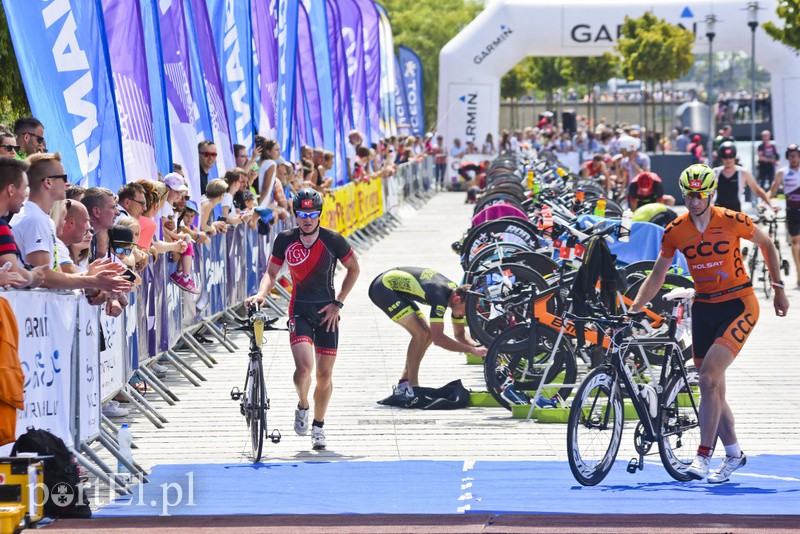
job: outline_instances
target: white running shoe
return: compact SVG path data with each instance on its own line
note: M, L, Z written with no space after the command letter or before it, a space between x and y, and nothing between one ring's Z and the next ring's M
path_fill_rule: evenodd
M747 460L746 456L743 452L740 457L734 457L726 455L718 468L709 475L707 481L714 484L728 481L732 472L745 465Z
M129 416L130 412L127 408L120 406L118 402L114 400L112 400L102 407L102 414L108 417L124 417Z
M297 435L303 436L307 435L308 431L308 408L304 409L296 408L295 413L295 418L294 429Z
M314 426L312 428L312 450L325 450L326 446L326 440L323 428Z
M687 475L694 479L699 480L705 479L708 475L710 461L710 457L698 454L693 461L691 465L687 470Z

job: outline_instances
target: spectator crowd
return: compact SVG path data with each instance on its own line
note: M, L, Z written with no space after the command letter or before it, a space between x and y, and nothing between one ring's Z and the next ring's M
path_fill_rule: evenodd
M198 143L201 199L191 198L183 167L175 163L168 174L131 180L115 192L102 186L82 187L82 176L68 176L58 152L48 152L45 125L32 116L18 119L11 128L0 124L0 286L9 289L38 288L82 291L90 304L102 307L107 315L117 318L130 303L129 293L141 282L143 269L163 256L175 265L169 280L195 299L200 292L192 262L198 247L208 246L213 235L226 233L232 226L247 225L262 235L269 235L271 226L278 220L293 226L292 198L302 187L312 187L325 195L334 189L335 154L320 148L301 146L297 161L284 160L280 146L275 140L257 136L251 153L243 146L234 144L235 167L219 174L216 166L218 151L212 140ZM421 137L391 137L369 147L358 130L348 134L346 169L346 182L365 182L395 174L398 165L425 157L427 152ZM127 415L127 411L114 402L104 408L105 415ZM152 362L151 369L161 378L168 369L160 362ZM199 343L213 343L207 337L195 335ZM133 385L139 389L140 378L135 377Z

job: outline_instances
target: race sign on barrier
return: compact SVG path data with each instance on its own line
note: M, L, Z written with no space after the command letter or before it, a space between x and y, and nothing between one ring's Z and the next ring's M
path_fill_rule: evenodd
M243 301L246 296L246 279L247 273L246 269L245 238L246 225L243 224L229 229L226 235L227 247L227 266L226 270L227 276L227 303Z
M29 426L47 430L64 440L69 447L73 442L70 423L72 400L71 396L72 368L72 354L77 317L77 300L75 295L41 291L10 291L2 293L11 306L19 326L19 358L24 376L24 410L17 410L16 436L23 434ZM0 449L0 455L7 453L6 446Z
M101 331L103 335L103 349L100 353L100 365L101 397L104 402L112 397L124 386L126 377L125 326L123 317L110 317L101 310L100 319Z
M203 247L203 274L206 276L203 284L203 291L207 292L209 301L209 312L213 315L224 311L227 307L226 294L228 281L226 280L225 271L226 256L225 247L225 236L218 234L211 238L211 246Z
M323 212L322 225L336 231L346 237L350 235L357 230L362 229L384 214L383 205L383 180L379 177L366 182L350 183L333 191L330 195L326 196Z
M162 305L159 309L160 321L162 327L159 333L159 351L165 351L174 346L180 336L182 325L183 315L181 291L176 284L169 282L168 275L175 271L175 266L167 262L165 254L156 262L156 294L162 295Z
M78 298L77 366L78 371L77 388L76 419L78 423L77 434L77 439L82 442L91 440L97 437L100 431L100 419L101 407L99 343L98 335L99 331L99 308L90 305L86 299Z

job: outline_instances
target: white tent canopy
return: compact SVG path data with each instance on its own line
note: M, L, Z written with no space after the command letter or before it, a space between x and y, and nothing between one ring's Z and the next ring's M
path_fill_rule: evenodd
M454 138L473 141L480 147L489 132L497 138L499 124L500 78L526 56L593 56L613 51L619 28L626 16L637 18L648 10L669 22L682 25L696 33L695 53L708 53L705 18L711 13L717 17L713 51L742 51L750 53L751 33L748 23L747 1L721 0L688 3L684 0L605 0L493 0L483 12L442 49L440 54L438 128L448 147ZM756 31L756 57L758 64L770 71L774 137L779 146L800 142L800 113L791 100L791 94L800 95L800 59L794 50L773 40L759 27ZM772 20L780 26L782 22L775 14L777 0L760 0L759 23Z

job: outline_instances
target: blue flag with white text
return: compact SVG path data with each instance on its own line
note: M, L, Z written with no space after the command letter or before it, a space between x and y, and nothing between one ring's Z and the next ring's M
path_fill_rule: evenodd
M156 0L139 0L141 11L144 46L147 64L147 74L149 83L153 131L155 142L155 152L158 169L163 175L172 172L172 152L169 127L164 72L162 67L164 63L161 45L159 21Z
M423 74L421 62L419 56L410 49L404 46L399 46L399 55L409 114L409 119L411 126L411 134L417 136L425 135L423 93Z
M281 148L281 153L285 159L290 159L294 142L293 129L293 120L295 108L295 81L299 0L285 0L278 3L278 90L276 116L277 138Z
M115 191L125 182L119 128L105 38L101 23L102 12L100 1L68 2L22 2L18 0L3 0L4 10L32 113L43 123L47 150L61 152L63 164L71 182L92 186L102 185Z
M252 81L253 71L253 60L250 0L206 0L220 68L231 135L234 143L244 145L249 154L253 147L254 133Z

